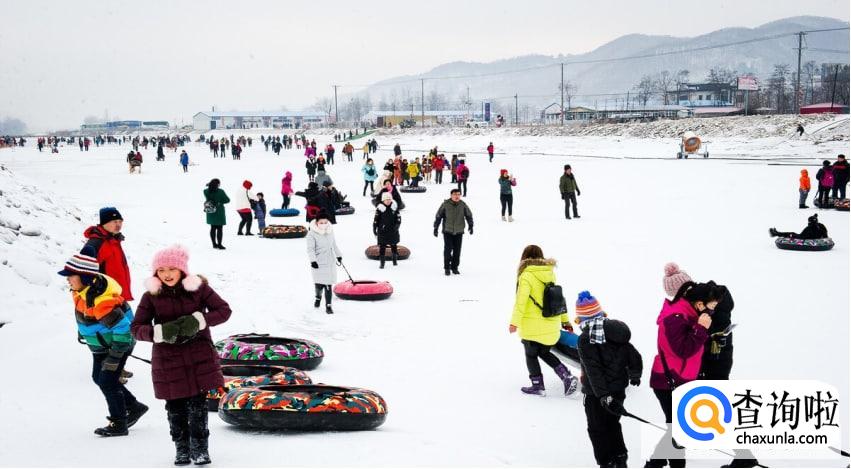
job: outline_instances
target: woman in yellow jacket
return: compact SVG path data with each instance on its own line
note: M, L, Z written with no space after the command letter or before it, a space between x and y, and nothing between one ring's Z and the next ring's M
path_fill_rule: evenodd
M419 164L419 158L416 158L416 160L409 163L407 166L406 170L410 179L410 187L418 187L419 177L420 173Z
M544 317L540 307L543 303L545 285L551 282L555 283L554 269L557 262L553 259L545 259L541 247L529 244L523 251L518 269L516 297L514 308L508 332L513 333L519 330L526 357L526 362L532 385L520 388L523 393L542 396L546 394L539 358L551 367L563 382L565 395L572 395L577 390L578 380L549 349L558 342L562 327L569 328L569 319L566 313L558 316Z

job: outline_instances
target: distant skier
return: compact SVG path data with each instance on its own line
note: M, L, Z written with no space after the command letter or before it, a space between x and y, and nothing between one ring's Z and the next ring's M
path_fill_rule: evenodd
M627 467L628 454L619 420L625 411L623 404L626 397L625 391L628 385L639 386L643 365L641 355L630 342L631 331L624 322L607 318L596 299L587 290L579 293L576 305L576 320L582 330L577 344L582 373L581 378L584 405L587 422L587 430L592 443L595 460L600 467Z
M165 405L171 438L175 444L175 465L205 465L211 463L208 448L209 435L206 392L224 385L219 359L212 343L210 328L228 321L232 309L209 285L204 277L190 274L188 266L189 254L183 247L175 245L155 253L152 263L152 276L145 281L147 291L143 296L132 324L133 338L153 343L151 369L155 398L167 401Z
M541 248L536 245L529 245L523 250L517 272L517 282L514 306L508 330L512 334L519 331L525 354L527 368L532 385L520 388L522 393L542 396L546 394L539 358L552 367L564 386L564 395L571 395L576 391L578 380L569 370L550 350L558 341L561 329L569 326L568 313L547 317L543 317L543 309L546 285L555 282L554 269L556 265L556 260L545 258Z
M804 134L805 130L802 124L799 123L797 126L796 131L800 137Z
M332 303L332 289L337 280L336 265L342 261L342 254L336 242L333 228L327 212L321 210L314 221L310 222L306 240L307 252L310 263L311 271L315 288L315 295L314 308L320 307L323 291L325 299L327 314L333 314Z
M559 181L559 188L561 195L561 197L564 201L565 219L571 219L569 209L572 204L574 218L580 218L577 209L577 196L581 195L581 193L572 170L571 165L567 164L564 167L564 172Z
M433 235L437 238L439 227L443 224L444 249L443 254L445 275L459 274L460 255L465 227L465 222L468 226L469 235L473 236L473 221L472 212L465 202L461 200L461 191L453 188L450 193L450 198L445 200L437 210L435 218Z
M779 232L774 228L770 228L769 231L771 237L784 237L794 239L809 240L827 238L828 236L828 231L825 226L818 221L818 214L814 214L808 218L808 224L800 233L788 232Z

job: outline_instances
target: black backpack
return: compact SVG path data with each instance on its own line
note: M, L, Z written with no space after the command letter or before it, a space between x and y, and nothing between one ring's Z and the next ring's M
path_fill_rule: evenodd
M535 305L542 310L542 316L547 318L561 315L568 312L565 298L561 286L551 282L545 284L543 295L543 305L539 304L531 295L530 298Z

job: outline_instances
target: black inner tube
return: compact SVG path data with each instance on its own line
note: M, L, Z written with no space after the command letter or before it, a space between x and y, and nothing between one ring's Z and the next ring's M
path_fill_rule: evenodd
M351 389L337 386L305 384L306 385L275 385L259 386L258 389L265 391L281 392L288 393L298 392L317 393L345 393L351 391Z
M307 345L304 341L295 339L276 337L254 336L247 337L235 337L231 340L238 342L242 342L252 344L286 345L291 344L302 344Z
M223 365L221 368L223 376L234 377L269 376L274 375L282 371L281 369L267 366L251 365Z

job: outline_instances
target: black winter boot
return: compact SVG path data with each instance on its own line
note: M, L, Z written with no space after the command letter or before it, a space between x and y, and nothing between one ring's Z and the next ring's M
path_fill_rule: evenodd
M103 427L95 429L94 433L103 437L124 436L128 435L127 419L115 419L107 417L109 424Z
M321 302L321 298L320 297L316 297L314 303L314 308L318 308L319 307Z
M190 455L190 444L188 439L183 440L175 441L176 455L175 453L174 465L178 466L182 466L190 464L191 460Z
M127 427L129 428L133 426L149 409L149 407L142 403L137 401L135 405L127 410Z
M384 255L380 255L379 258L380 264L379 268L382 269L384 269L385 265L385 257Z
M330 304L326 304L326 314L333 314L333 310L331 305Z
M392 254L392 264L395 266L397 266L398 256L398 252L394 251Z
M728 464L720 466L723 468L748 468L757 467L759 463L757 459L740 459L738 458L733 460Z
M616 468L627 468L628 454L622 454L614 457L611 462L612 463L611 467Z
M209 433L207 430L206 434L207 436L190 439L189 448L191 462L196 465L203 465L210 464L211 461L208 450L208 437Z

